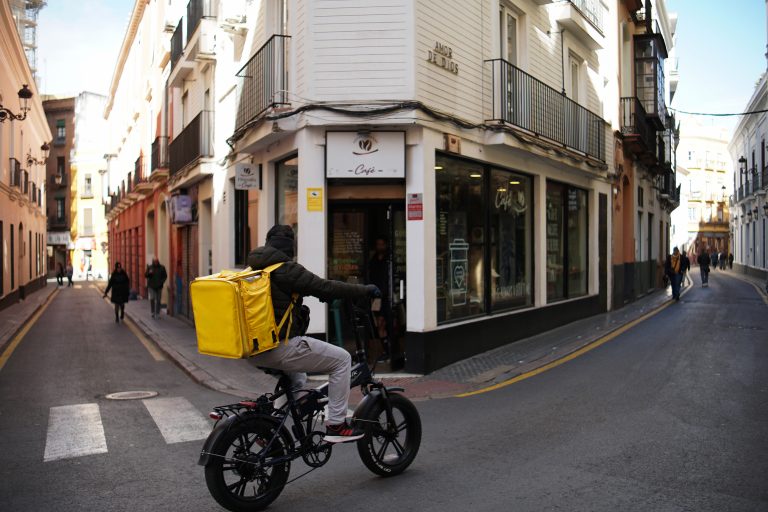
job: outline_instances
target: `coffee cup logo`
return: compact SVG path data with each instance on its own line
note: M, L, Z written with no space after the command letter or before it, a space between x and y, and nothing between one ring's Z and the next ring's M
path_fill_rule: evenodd
M360 156L362 155L366 155L378 152L377 141L372 135L366 134L364 135L360 135L356 138L354 143L358 150L353 150L353 154Z

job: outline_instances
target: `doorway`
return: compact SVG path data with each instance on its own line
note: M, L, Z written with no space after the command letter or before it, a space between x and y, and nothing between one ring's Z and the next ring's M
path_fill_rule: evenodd
M404 366L404 352L403 341L406 329L406 302L405 298L406 268L405 210L403 201L373 200L364 202L350 201L334 201L329 204L328 229L329 237L327 261L327 274L329 279L358 284L377 284L382 291L383 296L380 304L375 300L373 305L377 334L381 338L370 342L369 355L372 360L379 358L389 361L389 370L398 370ZM334 302L329 309L328 328L328 341L354 352L354 333L345 316L342 302ZM388 349L389 357L384 356Z

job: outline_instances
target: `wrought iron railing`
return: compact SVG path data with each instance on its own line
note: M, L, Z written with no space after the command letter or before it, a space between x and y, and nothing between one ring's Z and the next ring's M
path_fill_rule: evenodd
M288 74L286 63L286 55L290 36L280 35L273 35L236 74L240 79L235 131L239 130L258 117L268 109L281 105L287 105Z
M134 174L133 172L134 180L134 186L141 182L144 178L144 164L143 155L139 155L139 157L135 160L134 167Z
M158 170L163 169L168 169L169 164L168 147L168 136L159 136L152 142L151 159L151 172L153 173Z
M201 111L182 131L179 135L175 137L169 146L169 170L172 175L199 158L212 156L213 146L213 111Z
M598 0L565 0L572 4L584 17L602 33L603 32L604 24L603 20L604 10L600 1Z
M183 52L184 47L183 32L183 20L180 20L171 38L171 58L171 69L173 69L180 58Z
M494 59L489 61L493 68L493 103L494 121L502 121L518 127L604 162L605 158L605 121L600 117L569 98L503 59Z
M741 201L744 197L744 187L745 186L741 185L738 187L737 194L737 201Z
M187 32L186 41L188 44L198 26L203 18L216 18L216 0L191 0L187 5Z
M621 130L623 135L635 135L639 136L648 151L652 154L655 150L655 133L651 128L648 121L646 112L638 98L634 97L620 97L621 117Z

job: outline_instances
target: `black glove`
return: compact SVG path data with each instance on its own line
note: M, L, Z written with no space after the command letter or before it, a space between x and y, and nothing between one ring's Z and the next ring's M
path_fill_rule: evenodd
M374 298L381 298L382 296L381 290L375 285L371 284L367 285L364 285L368 296Z

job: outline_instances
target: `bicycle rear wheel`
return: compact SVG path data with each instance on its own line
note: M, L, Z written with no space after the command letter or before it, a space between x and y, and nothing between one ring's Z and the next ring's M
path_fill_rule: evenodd
M207 486L212 496L222 507L235 512L250 512L264 509L279 496L287 481L291 463L287 461L269 466L270 461L283 456L288 452L287 443L269 420L250 419L232 426L213 447L210 461L205 468L205 477ZM274 436L269 453L265 453L266 448Z
M416 408L411 401L398 393L389 393L388 398L391 405L394 419L394 425L388 426L385 400L379 400L366 418L361 418L366 436L357 442L358 451L362 461L369 470L378 475L387 477L402 473L414 460L419 450L421 438L421 424L420 417Z

